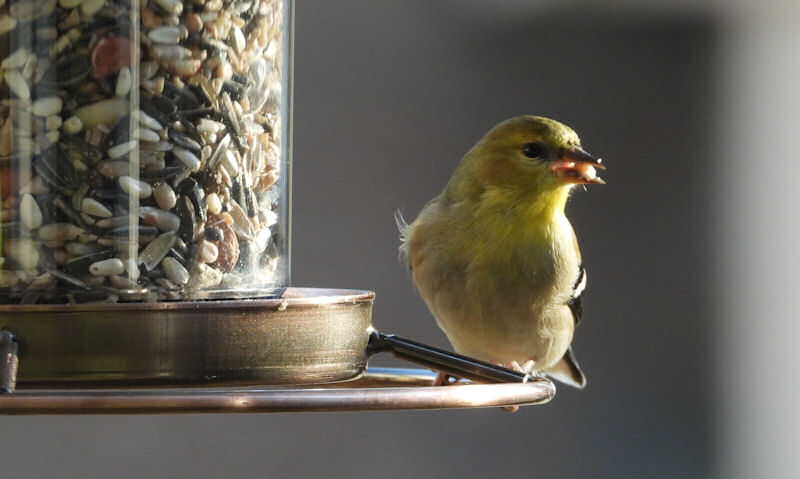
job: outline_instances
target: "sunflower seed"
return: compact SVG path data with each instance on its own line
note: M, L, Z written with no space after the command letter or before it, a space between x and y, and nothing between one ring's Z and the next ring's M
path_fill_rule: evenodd
M95 226L102 228L115 228L128 223L128 216L118 216L97 221Z
M169 65L170 72L181 77L186 77L196 74L201 67L202 61L194 59L183 58L181 59L177 59Z
M93 254L99 252L104 248L102 246L95 244L86 244L79 242L70 242L65 245L66 252L73 256L81 256Z
M224 152L226 151L230 144L231 139L229 135L226 134L218 143L216 148L209 159L208 164L209 168L213 170L217 165Z
M130 171L130 164L125 161L105 161L98 165L97 170L100 174L109 179L113 179L128 174Z
M151 116L145 112L141 110L137 112L140 124L144 127L154 131L159 131L163 129L163 126L155 119Z
M98 125L104 125L108 126L116 124L126 113L128 106L127 100L119 98L114 98L98 101L98 102L83 106L75 110L74 114L81 122L84 127L89 128Z
M146 224L153 225L162 231L177 231L180 225L180 218L176 215L170 212L155 208L149 207L141 207L139 215Z
M16 70L10 70L5 73L4 79L9 88L15 95L21 99L26 100L30 98L30 90L26 81L21 73Z
M151 93L156 94L160 94L163 90L165 83L165 79L162 77L158 77L156 78L142 80L141 84L145 89Z
M83 234L85 230L70 223L52 223L39 227L38 234L39 238L45 241L70 241L76 239L79 235Z
M0 36L12 30L16 27L17 21L16 19L7 15L2 15L0 18Z
M26 48L22 47L13 52L0 63L0 68L7 70L12 69L20 68L24 66L28 59L30 55L30 51Z
M175 232L169 232L161 235L149 243L139 256L138 264L143 264L148 271L151 271L158 265L175 243L177 239Z
M67 272L77 276L88 274L90 265L96 262L107 259L112 257L114 253L114 249L106 249L98 252L73 258L67 261L64 268Z
M170 151L173 146L170 142L163 141L156 143L141 141L139 146L142 151L153 152L163 152Z
M176 166L164 167L165 158L157 158L153 160L152 167L157 169L148 169L140 171L139 175L141 180L148 182L165 181L178 175L187 170L181 166Z
M183 11L183 3L179 0L155 0L155 3L160 7L166 12L178 15Z
M140 75L140 80L144 81L149 79L153 77L157 72L159 68L158 62L152 61L144 61L140 63L140 67L139 71Z
M24 194L20 203L20 220L27 228L32 230L38 228L42 225L43 216L38 204L31 194Z
M117 97L126 97L130 91L132 82L130 69L127 67L122 67L118 73L115 89L115 93Z
M94 15L102 9L105 3L105 0L84 0L80 5L80 11L84 17L90 17Z
M154 190L154 195L156 202L162 210L169 211L176 205L176 196L174 191L167 182L161 182Z
M201 154L201 148L200 144L183 133L178 131L171 127L168 134L171 140L177 145L181 147L191 151L196 155Z
M241 207L236 201L231 201L230 204L231 208L230 213L233 219L233 227L237 237L241 240L252 240L254 236L255 232L252 222L247 216L247 215Z
M152 130L145 128L141 128L138 130L138 138L142 141L150 142L152 143L156 143L160 141L160 137L158 133Z
M191 152L185 149L178 147L172 148L172 154L176 156L190 171L198 171L200 167L200 159Z
M245 38L243 33L241 29L237 27L232 27L230 35L230 40L232 45L234 49L237 53L243 53L245 46Z
M239 174L239 170L236 158L231 150L226 150L224 154L220 158L220 164L229 174L233 179Z
M152 194L152 187L146 183L135 179L126 175L124 176L120 176L118 181L123 191L129 195L136 198L149 198Z
M163 62L172 62L184 59L190 58L192 53L190 49L176 45L152 45L151 50L153 57Z
M21 269L28 269L33 268L38 264L40 257L39 248L37 243L29 239L23 238L7 240L3 242L3 251L6 256L17 263Z
M164 26L152 29L146 34L153 42L165 44L176 44L188 36L188 31L186 27L182 25L177 26Z
M96 276L104 276L119 275L124 272L124 266L122 261L118 258L110 258L92 263L89 267L89 272Z
M132 226L128 224L123 224L109 231L108 234L118 238L130 238L132 233L135 231L138 236L140 242L144 242L146 237L154 237L158 234L158 230L155 226L141 225L136 225Z
M135 139L130 141L116 145L108 150L108 154L111 159L117 159L130 152L137 147L138 142Z
M195 239L197 232L197 222L191 200L186 196L181 196L177 201L176 208L176 212L181 220L181 224L178 230L178 234L180 239L188 243L191 242Z
M175 258L169 257L165 257L161 263L164 270L164 272L168 279L178 284L186 284L189 279L189 273Z
M89 215L98 217L103 218L111 218L113 215L112 211L105 206L101 203L91 198L83 198L81 205L81 211Z

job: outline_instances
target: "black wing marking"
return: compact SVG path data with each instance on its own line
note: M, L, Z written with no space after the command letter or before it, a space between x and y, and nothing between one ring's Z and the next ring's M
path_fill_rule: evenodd
M586 286L587 277L585 268L581 265L579 270L579 274L574 286L573 287L572 295L567 303L568 306L572 312L576 326L579 324L583 316L583 310L582 299Z

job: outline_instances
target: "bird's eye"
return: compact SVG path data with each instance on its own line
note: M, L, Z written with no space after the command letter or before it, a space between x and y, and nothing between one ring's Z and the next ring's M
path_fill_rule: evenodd
M531 158L538 158L542 156L543 152L543 148L541 144L537 143L526 143L523 148L523 153L526 157Z

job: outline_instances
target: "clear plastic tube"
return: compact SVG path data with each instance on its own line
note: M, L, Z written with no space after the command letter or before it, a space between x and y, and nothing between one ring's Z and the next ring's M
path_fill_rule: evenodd
M289 283L289 156L291 137L291 40L292 9L291 0L18 0L0 7L0 193L2 200L2 269L0 273L0 301L15 303L51 303L105 301L152 301L266 296Z

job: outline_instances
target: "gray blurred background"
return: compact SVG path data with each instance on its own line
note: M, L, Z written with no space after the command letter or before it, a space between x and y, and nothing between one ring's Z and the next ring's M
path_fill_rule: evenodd
M398 207L409 220L440 191L461 156L491 125L519 113L556 117L578 131L587 150L606 159L608 185L576 192L568 207L589 271L586 318L576 333L575 348L590 381L583 392L561 386L553 402L509 414L499 410L367 413L110 417L3 417L0 440L5 457L0 477L124 478L287 477L550 477L555 478L796 477L797 385L795 279L797 226L793 137L797 126L799 66L796 2L625 2L573 2L506 0L376 0L371 2L298 0L296 7L293 227L293 284L376 290L374 322L378 328L439 346L448 346L397 259L397 234L392 216ZM377 357L374 365L400 365L393 360Z

